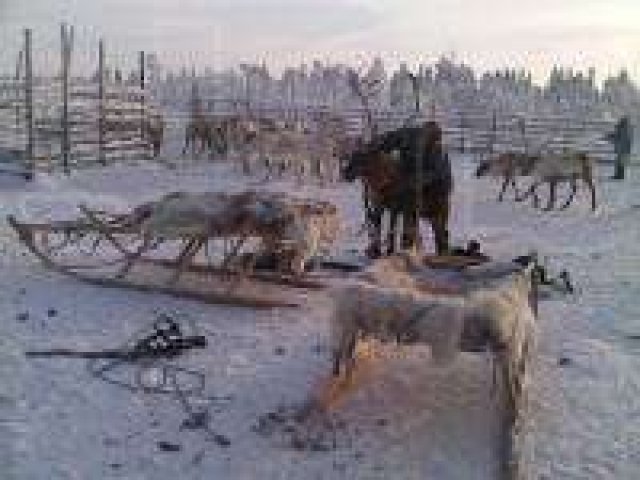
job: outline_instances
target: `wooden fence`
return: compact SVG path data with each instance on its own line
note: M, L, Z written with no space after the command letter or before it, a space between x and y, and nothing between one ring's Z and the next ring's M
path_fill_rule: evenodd
M24 42L16 63L16 73L14 77L0 77L0 149L13 154L21 163L25 171L61 169L67 172L74 168L92 165L96 163L105 164L118 160L148 158L150 154L150 145L144 130L145 122L157 110L146 87L144 67L144 52L139 53L139 80L136 84L108 79L105 74L107 66L104 41L100 41L95 75L87 76L72 75L73 49L73 29L63 25L61 29L61 53L60 75L35 76L31 60L33 49L32 35L29 29L24 30Z

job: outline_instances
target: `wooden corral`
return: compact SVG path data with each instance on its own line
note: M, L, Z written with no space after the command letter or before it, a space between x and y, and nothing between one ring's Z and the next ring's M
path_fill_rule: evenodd
M61 30L62 44L61 74L34 75L31 59L35 46L31 39L31 30L25 30L24 42L17 61L15 77L0 77L0 148L19 153L25 171L40 170L50 171L61 167L66 171L99 163L105 164L118 160L149 158L153 147L144 126L162 116L145 85L142 52L139 80L136 84L119 82L107 78L104 42L100 41L95 76L73 75L73 30L63 26Z

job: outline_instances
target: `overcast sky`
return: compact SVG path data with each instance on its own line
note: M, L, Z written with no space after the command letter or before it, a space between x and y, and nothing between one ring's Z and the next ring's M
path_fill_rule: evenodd
M401 58L413 64L417 59L432 60L440 54L454 52L457 58L481 68L492 68L509 65L531 68L538 79L554 63L581 68L595 65L602 74L615 71L625 64L635 79L640 79L640 0L445 0L0 0L0 44L10 45L9 40L18 37L19 28L27 26L33 27L35 43L57 45L59 23L63 20L77 25L77 43L89 45L102 34L113 51L158 50L172 63L210 60L219 65L263 58L270 64L297 63L316 57L326 60L355 60L379 54L392 66Z

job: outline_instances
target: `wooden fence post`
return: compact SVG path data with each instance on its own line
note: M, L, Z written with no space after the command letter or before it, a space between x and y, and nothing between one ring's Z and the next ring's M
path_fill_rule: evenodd
M145 55L144 51L140 51L139 54L140 78L140 88L141 110L141 116L140 133L143 146L145 150L145 156L146 158L148 153L146 140L145 135L145 120L146 116L145 111Z
M528 154L528 144L526 136L526 117L523 115L520 119L520 127L522 139L523 140L524 152L526 154Z
M61 40L62 82L62 100L63 104L62 113L62 147L63 169L66 175L70 175L69 162L70 148L68 102L69 96L69 79L71 56L73 37L73 27L68 28L64 22L61 26Z
M27 171L26 178L31 179L35 170L34 154L34 142L33 119L33 81L32 58L32 33L31 29L25 29L24 33L25 37L24 53L25 61L25 98L26 118L27 136L25 166Z
M250 71L247 67L245 71L245 80L244 85L245 89L246 111L247 118L251 119L253 118L252 114L251 101L252 86L250 78ZM261 123L259 119L256 123L257 128L258 156L261 161L264 152L263 147L263 141ZM242 170L244 175L249 175L251 172L251 167L249 157L246 152L243 152Z
M105 65L104 58L105 60L104 42L101 38L98 45L98 162L103 165L106 165L106 162L104 148L104 102L105 92L104 88L105 72Z
M460 152L463 153L465 152L465 130L466 124L465 119L464 112L460 111L460 135L461 133L460 140Z
M497 114L495 108L492 113L492 127L491 125L492 133L491 138L490 153L494 153L495 145L497 137Z
M17 134L20 124L20 102L19 100L21 95L19 82L21 73L21 69L23 64L24 58L24 49L21 49L18 55L16 65L14 89L15 101L15 133Z

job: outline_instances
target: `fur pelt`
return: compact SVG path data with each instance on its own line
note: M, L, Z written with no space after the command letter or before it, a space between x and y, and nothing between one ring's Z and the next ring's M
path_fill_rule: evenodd
M334 357L334 374L339 374L341 366L344 362L348 375L353 366L355 345L359 336L371 336L383 341L401 340L407 343L421 342L430 346L434 360L440 364L450 362L457 353L463 326L463 303L461 299L450 299L443 301L439 298L430 298L411 289L381 287L362 282L355 282L336 289L333 296L335 303L331 326L332 349Z
M227 235L261 237L264 253L283 256L289 269L296 273L302 273L308 261L322 249L327 248L334 240L339 229L336 207L331 203L305 199L297 199L278 193L248 191L235 194L216 192L195 193L177 192L169 194L156 201L146 203L135 208L129 216L128 223L148 237L160 236L169 239L192 237L208 238Z
M420 269L410 257L394 257L376 262L359 280L336 287L332 293L334 308L331 324L331 341L334 357L334 373L339 373L341 365L346 362L347 373L352 366L355 343L360 335L373 336L383 340L397 340L404 343L425 343L431 346L437 359L453 359L453 351L492 351L501 361L513 401L520 395L527 357L533 346L535 335L535 318L531 303L533 287L530 268L520 269L499 278L492 278L484 283L472 282L464 294L453 296L427 294L420 291Z

